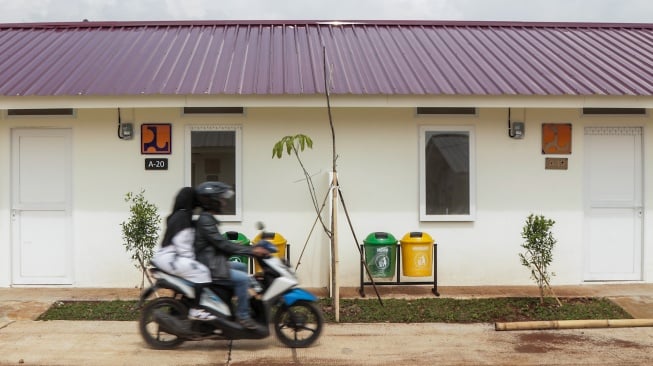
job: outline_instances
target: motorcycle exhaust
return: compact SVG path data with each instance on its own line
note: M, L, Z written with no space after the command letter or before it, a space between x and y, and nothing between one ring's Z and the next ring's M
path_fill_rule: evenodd
M233 321L223 318L217 318L208 322L211 324L211 325L223 331L223 335L236 339L261 339L266 337L270 334L268 327L264 325L260 325L256 330L250 330L245 328L237 322Z
M185 321L161 311L155 310L152 314L153 318L157 323L162 331L175 335L179 337L186 338L197 336L197 334L191 330L191 325L189 321Z

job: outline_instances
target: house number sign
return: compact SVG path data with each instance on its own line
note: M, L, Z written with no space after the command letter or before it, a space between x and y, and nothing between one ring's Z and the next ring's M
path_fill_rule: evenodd
M166 158L146 158L145 161L145 170L168 170L168 159Z

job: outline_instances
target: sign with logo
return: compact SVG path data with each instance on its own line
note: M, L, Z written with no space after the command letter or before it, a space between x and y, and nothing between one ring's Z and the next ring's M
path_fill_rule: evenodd
M572 124L568 123L542 123L542 154L571 154L572 134Z
M172 143L171 138L171 124L141 124L141 154L171 154Z

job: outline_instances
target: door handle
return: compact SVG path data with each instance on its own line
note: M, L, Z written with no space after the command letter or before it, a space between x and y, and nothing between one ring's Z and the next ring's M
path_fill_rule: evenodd
M15 221L18 214L19 214L19 210L15 209L12 209L11 214L11 220L14 221Z

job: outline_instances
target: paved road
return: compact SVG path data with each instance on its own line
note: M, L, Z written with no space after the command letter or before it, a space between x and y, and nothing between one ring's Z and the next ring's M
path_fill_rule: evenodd
M33 321L56 300L101 300L137 298L139 291L132 289L105 289L1 288L0 293L0 365L131 365L222 365L231 366L272 365L371 365L375 366L436 365L653 365L653 327L496 332L492 324L327 324L321 338L312 348L294 350L286 348L272 338L255 341L217 341L187 342L174 351L158 351L149 349L141 339L135 322ZM617 302L636 318L653 318L653 284L608 285L556 286L557 293L562 296L606 296ZM531 287L485 287L441 288L442 297L533 296L535 289ZM409 287L399 289L397 296L433 296L428 289L421 292ZM355 290L350 296L359 296Z
M0 365L193 365L336 365L371 365L376 366L399 365L653 365L653 328L629 328L499 332L490 324L328 324L317 344L310 348L293 350L283 346L273 338L255 341L215 341L187 342L174 351L158 351L147 348L137 332L137 322L47 321L20 320L0 324Z

